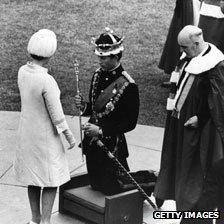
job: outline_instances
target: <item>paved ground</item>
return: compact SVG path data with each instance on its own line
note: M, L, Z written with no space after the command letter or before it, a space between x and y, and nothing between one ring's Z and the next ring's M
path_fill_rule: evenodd
M27 189L14 179L12 167L12 162L14 157L14 153L16 145L16 133L18 125L19 116L19 112L12 112L0 111L0 224L25 224L31 219L30 210L27 195ZM150 169L157 170L159 169L163 132L163 128L151 127L150 126L138 125L135 130L126 135L129 147L130 156L129 157L129 163L132 171L143 169ZM85 165L82 160L80 150L76 148L67 152L71 173L79 173L86 170ZM54 206L52 218L52 224L87 224L88 222L58 213L58 194ZM144 223L153 224L178 223L178 221L172 220L153 220L152 215L152 209L148 206L144 205ZM66 118L76 138L79 139L78 118L76 117L67 116ZM167 201L162 208L162 210L175 210L175 204L171 201ZM68 144L64 141L65 147Z

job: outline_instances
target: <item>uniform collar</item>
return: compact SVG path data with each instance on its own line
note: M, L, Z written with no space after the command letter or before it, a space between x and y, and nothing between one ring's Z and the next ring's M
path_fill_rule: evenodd
M108 71L110 72L115 71L121 64L119 62L118 65L114 68L111 70Z
M117 67L110 71L108 71L114 75L119 74L121 74L121 73L123 70L123 68L121 64L119 62L119 65Z
M123 68L120 62L118 65L118 66L113 69L109 71L106 71L102 69L102 72L106 74L113 74L111 75L121 74L124 69Z

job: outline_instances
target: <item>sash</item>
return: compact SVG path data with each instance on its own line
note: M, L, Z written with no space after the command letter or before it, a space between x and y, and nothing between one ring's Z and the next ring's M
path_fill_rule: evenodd
M125 82L128 82L126 78L123 76L121 76L118 78L105 89L104 90L98 97L93 107L94 111L98 113L102 110L103 107L107 104L109 100L116 96L122 88L124 86Z
M180 91L179 97L177 94L176 105L176 110L178 114L177 118L178 117L179 119L179 114L184 103L187 97L193 83L195 78L195 75L187 73L186 72L185 77L183 81L182 80L183 86L180 87L181 93Z

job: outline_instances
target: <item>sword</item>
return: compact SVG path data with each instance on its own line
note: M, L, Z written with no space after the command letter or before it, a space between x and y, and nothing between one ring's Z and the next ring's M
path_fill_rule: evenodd
M76 85L77 95L80 96L79 83L79 64L77 60L75 60L74 66L76 78ZM82 152L82 161L84 161L83 146L82 139L83 141L82 125L81 114L81 110L79 107L78 111L79 109L79 122L80 134L80 138L81 142L80 144Z
M97 139L96 142L97 145L107 154L109 158L113 160L118 167L123 171L128 178L141 194L146 201L151 205L154 210L158 210L157 206L154 204L146 193L142 188L135 180L130 174L119 161L109 150L105 145L100 139Z

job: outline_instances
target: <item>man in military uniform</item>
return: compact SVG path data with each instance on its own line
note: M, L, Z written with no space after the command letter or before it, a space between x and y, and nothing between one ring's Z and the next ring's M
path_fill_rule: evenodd
M96 141L101 140L106 147L112 152L126 169L130 170L126 159L128 156L128 149L124 133L125 133L134 129L136 125L139 111L139 95L138 88L134 81L123 68L120 61L122 54L124 48L122 44L123 39L114 34L109 28L106 28L104 33L92 42L95 46L95 53L99 59L100 68L97 69L94 74L91 82L89 94L89 102L85 102L78 94L75 99L76 108L81 108L83 116L90 116L89 121L83 126L84 132L83 146L84 154L86 155L87 167L90 183L94 190L98 190L110 195L120 192L121 190L118 179L119 171L115 164L99 146Z

